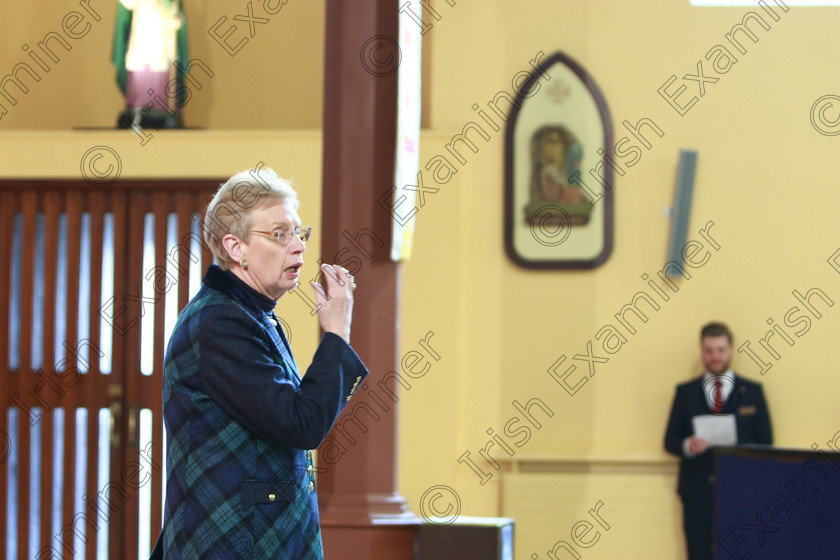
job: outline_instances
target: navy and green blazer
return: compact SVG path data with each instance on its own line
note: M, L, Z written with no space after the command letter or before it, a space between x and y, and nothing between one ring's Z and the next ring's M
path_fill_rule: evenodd
M167 437L167 479L163 528L158 548L165 560L280 559L308 560L323 558L311 452L321 443L367 371L357 354L339 335L325 333L304 378L300 377L285 334L273 313L275 302L250 288L236 276L212 264L204 278L201 289L180 314L168 345L164 363L163 408Z

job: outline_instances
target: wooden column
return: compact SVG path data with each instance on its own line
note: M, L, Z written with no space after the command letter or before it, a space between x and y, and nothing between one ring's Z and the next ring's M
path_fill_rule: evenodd
M322 259L326 262L342 264L355 276L358 287L355 293L351 343L371 372L363 385L359 388L319 452L318 496L325 555L329 560L357 559L412 560L414 533L420 519L411 513L404 498L397 491L397 403L394 398L397 382L388 372L399 371L399 302L400 264L390 261L391 215L377 202L393 185L397 108L397 73L375 65L397 51L386 43L365 62L361 51L371 38L382 36L398 39L398 3L394 0L327 0L324 115Z

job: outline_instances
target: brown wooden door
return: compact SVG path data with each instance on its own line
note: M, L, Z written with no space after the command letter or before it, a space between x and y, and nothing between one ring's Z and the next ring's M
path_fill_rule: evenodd
M133 559L147 555L161 527L165 466L161 395L162 367L166 340L176 317L200 283L201 275L212 260L202 240L199 219L218 181L122 181L106 188L73 181L5 181L0 182L0 395L0 489L0 557L12 559Z

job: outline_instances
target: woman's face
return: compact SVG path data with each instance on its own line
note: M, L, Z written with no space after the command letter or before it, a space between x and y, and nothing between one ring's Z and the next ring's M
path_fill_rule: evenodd
M306 246L293 232L294 228L300 227L301 221L293 205L287 203L258 208L252 211L251 231L273 232L284 227L289 234L283 237L289 240L283 243L271 236L251 233L248 242L242 242L243 256L247 259L248 267L238 269L243 279L253 288L272 299L277 300L290 289L294 288L298 280Z

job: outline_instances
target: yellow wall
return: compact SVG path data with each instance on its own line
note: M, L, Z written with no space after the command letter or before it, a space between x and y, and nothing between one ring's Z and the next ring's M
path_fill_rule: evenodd
M247 13L246 2L201 2L183 1L187 22L190 58L200 61L213 75L197 68L193 72L197 83L190 85L192 94L184 108L185 126L218 129L279 129L320 128L322 107L324 35L324 1L289 1L275 14L266 13L260 0L252 4L253 17L268 21L253 24L253 36L247 21L233 20L238 15ZM12 85L7 86L17 102L0 121L0 130L21 129L66 129L76 127L114 127L125 103L116 84L111 55L117 0L84 0L90 11L81 6L79 0L60 0L39 5L37 10L27 3L5 3L0 24L0 76L8 74L18 63L28 63L38 74L40 82L22 73L17 76L30 90L23 94ZM46 43L59 60L54 63L36 46L52 33L60 35L71 50L65 51L54 38ZM40 56L50 70L45 71L23 50L23 44ZM62 28L66 16L74 12L81 14L68 20L70 34ZM276 2L267 2L270 11L274 12ZM215 35L226 38L216 40L211 33L215 28ZM84 18L73 26L76 17Z
M431 484L449 484L459 492L464 513L510 512L498 473L484 486L457 458L468 449L474 458L489 439L488 426L498 432L516 412L510 402L540 397L554 412L514 458L536 455L571 462L605 460L671 461L661 445L674 385L700 372L698 333L703 322L718 318L732 325L738 345L749 338L755 346L768 329L768 316L779 323L796 302L790 292L820 288L836 302L840 297L840 277L825 261L840 245L833 217L840 198L832 184L836 138L819 134L809 121L812 104L824 94L838 94L831 70L837 66L840 48L835 32L840 10L796 7L785 13L770 1L780 16L758 39L725 75L714 74L704 58L705 73L721 79L682 117L656 93L671 75L695 74L697 62L741 20L748 8L691 8L687 1L629 2L617 1L435 4L443 17L432 28L432 126L439 131L456 132L476 117L470 104L489 101L538 52L561 50L585 66L605 94L619 139L622 120L652 119L665 133L615 185L615 251L604 266L589 272L528 271L515 266L504 256L502 236L503 139L499 133L479 149L418 215L417 258L405 266L404 331L408 337L437 326L446 349L439 367L403 398L401 487L414 504ZM689 238L712 219L712 234L721 246L638 331L572 398L546 372L561 355L585 354L587 342L638 292L647 288L640 275L654 274L664 265L669 224L663 213L672 201L678 153L682 147L699 150ZM765 384L778 445L801 448L825 444L840 428L833 395L836 391L834 337L840 318L840 307L830 307L792 347L778 346L782 357L764 377L747 357L735 355L735 370ZM583 556L590 558L676 557L682 547L673 471L664 470L649 493L631 494L639 480L630 467L615 467L624 477L624 488L605 484L593 473L578 506L581 514L602 498L615 528ZM518 555L544 554L560 536L530 531L539 516L520 519ZM654 504L666 523L654 532L630 531ZM421 163L445 148L443 139L425 138ZM539 508L564 484L562 475L545 474L546 496ZM642 545L651 533L667 553L647 556ZM559 516L554 526L566 536L573 519ZM688 98L696 94L696 84L686 80ZM837 100L826 116L837 119ZM660 469L645 462L644 474ZM594 339L596 353L606 355Z
M662 450L662 438L674 385L700 372L697 338L700 325L713 318L728 321L739 344L757 340L796 303L790 292L820 288L836 303L840 297L840 277L825 261L840 245L834 216L840 197L834 183L837 139L817 133L810 120L811 106L821 96L838 93L834 73L840 58L837 8L793 8L781 14L726 74L714 74L704 58L704 72L720 78L687 114L679 116L656 92L669 77L696 73L696 64L743 16L748 8L691 8L687 0L571 2L549 1L458 3L431 0L441 16L424 37L431 44L429 124L422 137L421 165L434 156L475 114L469 106L489 100L539 52L563 51L587 68L606 96L618 140L622 120L652 119L665 133L615 185L615 248L609 260L595 271L523 271L505 257L502 238L503 140L499 132L480 148L418 213L414 257L403 269L402 346L410 350L429 330L441 359L401 397L400 489L418 513L425 490L442 484L457 490L464 515L518 514L518 559L542 554L600 499L612 527L584 557L611 558L624 549L627 558L676 557L682 547L672 461ZM316 132L232 131L159 133L148 146L113 132L52 133L46 145L37 132L0 134L0 176L78 176L78 159L91 145L113 145L123 157L124 176L222 176L263 160L302 185L302 215L319 215L320 137ZM671 204L678 152L682 147L699 150L689 238L710 221L720 249L674 293L573 398L545 372L561 355L585 354L586 344L638 291L647 289L641 274L654 274L664 265L669 223L663 211ZM778 445L799 448L825 444L838 430L835 333L840 321L840 306L829 307L791 347L777 345L782 357L763 377L748 358L736 354L734 369L765 384ZM546 474L523 473L495 474L486 485L456 459L467 449L473 455L516 413L510 402L538 397L554 412L513 459L548 465ZM120 102L116 93L90 89L75 97L77 120L51 127L48 108L70 109L53 90L85 66L81 56L43 84L0 122L0 128L67 128L76 124L109 126ZM241 113L251 129L262 127L253 117L266 109L245 104L231 111L231 92L239 86L221 67L205 102L198 97L195 109L204 126L233 130ZM311 115L289 127L273 112L268 128L318 128L320 84L294 110ZM4 52L42 34L57 18L30 15L13 40L4 32ZM289 3L287 29L305 27L302 4ZM242 52L227 68L250 75L255 61ZM644 555L647 539L658 539L660 554ZM84 48L110 44L110 28ZM296 339L298 357L315 344L313 340ZM3 54L3 73L18 59ZM687 81L687 96L696 95L696 83ZM191 150L174 161L168 153ZM640 517L654 521L639 530ZM837 118L837 103L825 115ZM4 17L4 30L15 27Z

